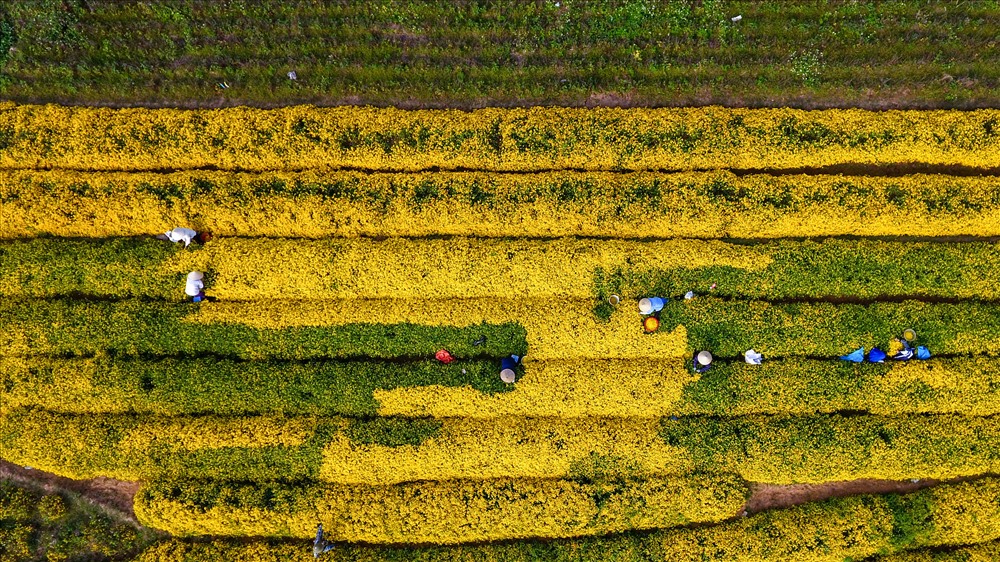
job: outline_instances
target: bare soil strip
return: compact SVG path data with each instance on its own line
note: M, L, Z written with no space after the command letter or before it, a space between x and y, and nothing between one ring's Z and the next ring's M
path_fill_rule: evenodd
M776 485L755 483L751 485L751 496L745 505L745 510L748 515L771 509L780 509L811 502L834 498L867 494L906 493L944 483L950 483L971 480L978 477L964 477L954 479L944 480L924 479L899 481L866 479L815 484Z
M133 499L139 487L139 482L121 481L103 477L86 480L75 480L58 476L51 473L24 467L0 459L0 479L7 479L17 483L41 488L47 492L65 491L76 494L107 511L109 515L137 526L140 526L133 511Z

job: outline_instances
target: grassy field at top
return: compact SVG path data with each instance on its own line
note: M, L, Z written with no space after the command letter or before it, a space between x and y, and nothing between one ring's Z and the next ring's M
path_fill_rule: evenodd
M440 1L369 2L156 0L137 4L105 0L25 0L0 7L0 97L18 101L102 105L188 106L321 104L368 104L413 107L481 107L487 105L705 105L825 107L988 107L1000 104L1000 69L995 31L1000 20L1000 5L995 1L782 1L721 0L656 2L651 0Z

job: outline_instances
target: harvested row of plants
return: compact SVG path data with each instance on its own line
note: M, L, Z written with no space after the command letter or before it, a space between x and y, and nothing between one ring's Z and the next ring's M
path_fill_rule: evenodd
M679 359L538 361L526 361L516 384L504 384L499 377L500 363L497 359L467 359L445 364L435 360L397 361L354 360L350 361L251 361L213 357L134 358L102 356L69 358L40 356L0 357L0 412L23 407L36 407L62 413L135 413L173 415L217 414L230 415L278 413L300 415L447 417L457 416L492 417L512 415L576 417L590 415L654 417L669 414L685 383L694 379Z

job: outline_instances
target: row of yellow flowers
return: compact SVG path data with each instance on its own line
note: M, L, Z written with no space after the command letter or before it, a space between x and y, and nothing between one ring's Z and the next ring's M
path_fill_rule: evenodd
M355 370L326 362L295 363L234 361L219 359L164 359L152 360L100 357L90 358L0 357L0 413L27 406L75 414L136 412L149 414L250 413L284 412L291 414L374 415L411 417L596 416L653 417L673 414L684 385L696 379L679 359L537 361L525 360L524 376L508 388L498 379L498 361L491 361L483 370L494 383L487 389L476 388L454 372L479 370L479 365L463 361L447 366L435 363L426 369L440 378L425 376L414 381L409 365L386 363L357 364ZM368 384L364 377L383 373L397 385ZM957 395L952 402L959 408L972 399ZM490 391L495 386L503 387L500 392Z
M426 481L389 486L361 486L279 482L229 483L214 481L173 480L145 482L135 500L137 518L145 525L177 535L256 536L308 538L314 536L317 522L323 523L327 540L376 544L448 544L531 538L565 538L723 521L739 512L749 492L742 480L728 475L700 476L591 483L566 480L519 479Z
M998 505L1000 501L1000 484L993 478L974 482L938 486L905 495L870 495L829 500L761 513L719 525L538 543L525 541L496 544L422 548L396 548L341 545L326 555L330 560L346 562L388 562L400 560L419 560L425 562L529 562L539 560L550 562L600 562L611 560L626 562L726 560L732 562L840 562L846 560L875 560L879 562L993 562L998 549L995 539L1000 538ZM136 562L205 562L217 560L236 560L247 562L308 561L312 556L307 542L277 543L234 541L187 541L175 539L163 542L142 554Z
M681 359L610 361L533 361L526 364L525 373L511 392L488 394L471 388L433 385L374 390L380 415L452 417L499 417L513 415L599 416L603 415L648 417L678 415L738 416L756 414L784 414L807 415L818 412L865 411L881 415L950 413L977 416L1000 415L1000 360L984 357L962 357L898 363L855 365L835 360L768 360L759 366L737 362L716 365L707 375L695 375Z
M566 238L549 239L445 238L338 238L322 240L218 238L186 250L149 237L88 240L49 238L0 242L0 296L41 297L76 295L156 298L181 301L185 276L190 270L207 273L208 295L227 300L302 299L318 300L341 299L597 298L604 306L612 293L629 300L652 295L679 297L689 290L736 298L820 298L846 295L869 299L899 296L993 299L1000 295L991 282L1000 272L1000 250L990 243L942 243L831 239L820 241L783 240L750 245L711 240L674 239L649 241Z
M707 376L693 374L682 358L614 360L526 361L524 375L508 388L498 381L496 362L419 365L421 370L410 370L410 365L374 362L330 363L243 362L218 359L168 359L0 357L0 413L27 406L74 414L127 413L178 415L212 412L231 414L264 414L268 413L421 417L501 418L511 416L607 416L648 418L675 415L715 415L728 417L758 414L806 415L818 412L865 411L881 415L954 413L969 416L1000 415L1000 360L989 357L934 358L930 360L857 365L835 360L768 360L759 366L735 362L718 363ZM482 369L492 385L454 375L459 370ZM399 384L385 384L388 377ZM369 385L366 376L377 380Z
M158 477L208 478L251 481L316 479L332 483L380 485L423 480L514 478L575 478L669 476L704 471L735 473L750 481L783 484L863 479L951 478L997 472L1000 466L992 452L1000 443L1000 422L992 417L922 416L755 416L727 419L701 417L663 418L448 418L440 420L393 418L372 419L248 417L205 419L93 414L81 416L21 410L3 415L0 452L4 459L76 478L107 476L131 480ZM221 435L192 436L211 430Z
M392 108L299 106L274 109L232 108L216 110L121 109L3 104L0 108L0 168L62 168L130 171L216 167L224 169L275 170L354 167L375 170L411 171L431 168L528 171L554 169L588 169L685 170L727 168L795 168L850 164L912 164L954 165L991 168L1000 165L1000 110L875 112L852 109L825 110L698 108L630 109L538 108L406 111Z
M469 235L493 237L610 236L626 238L714 237L891 236L1000 235L1000 188L992 178L918 174L899 177L819 175L738 175L725 171L669 173L617 173L565 171L507 175L483 172L365 173L351 171L239 173L216 171L194 171L163 174L0 170L0 238L43 236L100 237L158 234L181 224L220 235L286 237Z

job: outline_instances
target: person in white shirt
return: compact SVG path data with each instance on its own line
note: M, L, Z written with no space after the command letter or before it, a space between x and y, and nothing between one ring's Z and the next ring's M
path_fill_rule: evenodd
M192 229L181 227L177 227L167 232L159 237L157 237L174 243L183 241L185 248L189 246L193 240L194 240L198 237L198 233Z
M204 287L203 278L204 276L202 272L192 271L187 276L185 291L187 296L192 298L193 302L199 302L204 299L203 289Z

